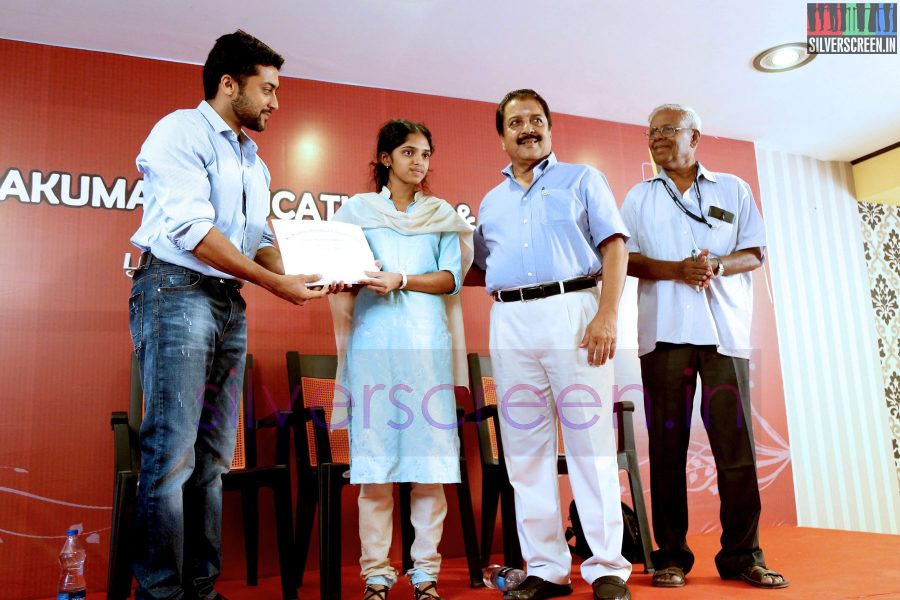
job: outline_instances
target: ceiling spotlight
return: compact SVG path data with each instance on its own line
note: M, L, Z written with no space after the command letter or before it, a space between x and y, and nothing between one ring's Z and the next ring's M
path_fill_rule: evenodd
M816 57L815 53L809 54L806 42L784 44L767 49L756 56L753 61L753 66L756 70L767 73L788 71L805 65Z

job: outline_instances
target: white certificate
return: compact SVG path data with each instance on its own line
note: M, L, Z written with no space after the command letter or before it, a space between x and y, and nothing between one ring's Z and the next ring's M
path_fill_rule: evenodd
M307 220L283 220L273 219L271 223L279 246L286 274L320 274L322 279L306 284L310 286L326 285L336 281L352 284L368 278L363 271L377 271L374 256L364 235L362 228L357 225L339 222Z

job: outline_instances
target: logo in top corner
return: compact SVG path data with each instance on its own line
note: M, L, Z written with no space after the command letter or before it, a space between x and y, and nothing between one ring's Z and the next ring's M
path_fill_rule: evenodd
M897 54L897 3L807 3L807 40L809 53L830 54Z

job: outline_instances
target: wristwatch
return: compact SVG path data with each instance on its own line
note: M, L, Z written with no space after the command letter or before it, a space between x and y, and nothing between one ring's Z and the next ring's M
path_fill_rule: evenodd
M725 272L725 267L721 257L716 257L718 262L718 265L716 271L716 276L723 276Z

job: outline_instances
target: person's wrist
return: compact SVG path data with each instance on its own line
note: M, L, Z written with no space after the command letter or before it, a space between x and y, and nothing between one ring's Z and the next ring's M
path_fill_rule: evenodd
M408 283L408 277L407 273L403 270L402 269L399 273L401 277L401 281L400 285L398 289L403 290L405 289Z
M247 279L250 282L261 287L269 292L277 295L282 285L286 278L285 274L280 274L260 266L259 270L251 274Z

